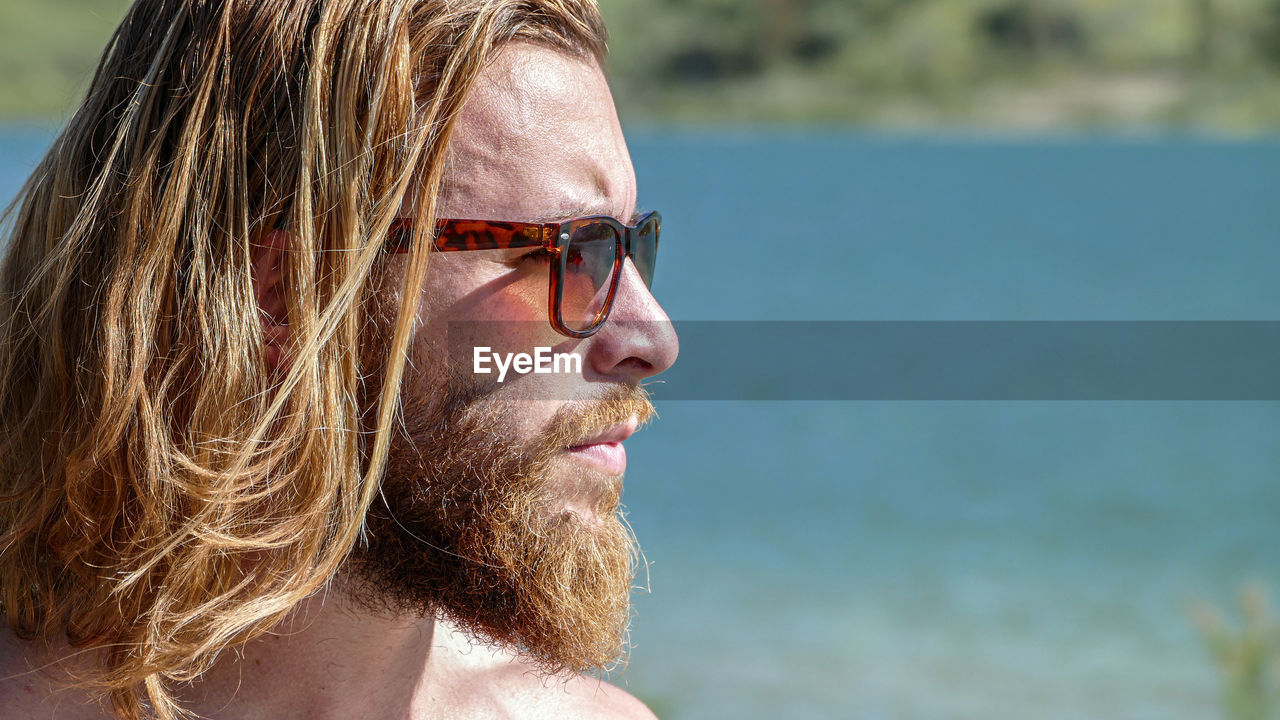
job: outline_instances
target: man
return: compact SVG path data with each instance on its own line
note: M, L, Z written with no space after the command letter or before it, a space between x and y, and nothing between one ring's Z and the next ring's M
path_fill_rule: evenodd
M657 215L637 212L634 174L601 68L604 29L592 0L140 0L122 22L83 105L21 194L0 279L0 604L12 631L0 637L0 718L171 718L186 712L209 718L653 717L630 694L580 673L609 668L623 654L635 549L618 509L625 439L653 413L640 383L673 363L678 341L648 287L657 243ZM548 373L518 369L500 380L471 359L510 357L541 348L581 359Z

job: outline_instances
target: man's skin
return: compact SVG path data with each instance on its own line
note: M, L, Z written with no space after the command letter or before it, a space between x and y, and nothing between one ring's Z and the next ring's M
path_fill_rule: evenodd
M222 654L215 666L191 685L175 687L185 707L201 716L221 720L425 720L431 718L653 718L651 711L624 690L590 677L545 676L515 650L489 648L457 631L448 621L374 614L343 600L338 589L309 599L276 631ZM636 208L636 180L608 87L596 62L531 44L514 43L500 49L464 108L452 144L440 217L530 220L585 214L607 214L629 221ZM508 290L512 251L441 253L432 257L413 354L418 358L437 356L440 334L448 323L469 320L527 320L530 335L517 341L569 348L583 356L582 376L537 376L539 381L558 383L551 400L532 401L521 434L532 436L565 400L587 393L593 383L634 384L671 366L678 344L668 319L628 260L609 322L592 338L568 343L546 323L545 295L539 304ZM81 690L59 690L60 675L32 671L78 653L73 648L22 642L0 631L0 718L111 718ZM255 263L258 297L268 318L275 313L278 251L288 238L277 236ZM591 489L574 482L572 468L592 458L566 451L562 493L564 509L589 521ZM513 343L510 337L487 337L479 330L470 341L499 348ZM281 341L287 329L267 326L266 338ZM95 660L90 651L65 666L73 668Z

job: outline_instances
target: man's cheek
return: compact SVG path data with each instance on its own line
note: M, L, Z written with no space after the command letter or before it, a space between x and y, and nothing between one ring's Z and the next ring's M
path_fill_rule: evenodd
M519 293L503 293L487 298L483 313L466 313L452 318L445 329L452 366L479 376L490 375L504 383L523 378L572 375L582 376L583 358L573 352L579 343L556 333L549 321L546 299L534 301Z

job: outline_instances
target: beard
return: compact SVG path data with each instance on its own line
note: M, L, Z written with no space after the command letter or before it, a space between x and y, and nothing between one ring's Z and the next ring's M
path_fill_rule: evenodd
M452 372L436 393L414 393L417 398L436 396L434 402L404 401L403 422L394 429L381 495L366 514L366 542L354 550L348 564L349 593L361 606L381 612L446 618L482 642L516 647L548 673L608 671L624 657L638 547L621 511L621 477L611 476L569 457L565 450L635 416L644 424L654 413L646 391L634 385L612 385L592 399L562 405L535 438L522 440L515 431L527 399L510 400L505 392L476 382L474 377ZM587 513L566 507L567 498L588 498Z

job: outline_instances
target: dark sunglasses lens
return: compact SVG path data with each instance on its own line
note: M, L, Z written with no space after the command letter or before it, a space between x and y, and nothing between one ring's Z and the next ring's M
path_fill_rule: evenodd
M632 248L632 258L646 287L652 287L660 230L660 222L657 217L651 216L639 227L635 237L635 242Z
M561 253L561 275L563 283L560 299L561 322L571 330L579 332L591 329L604 319L608 299L611 294L619 239L616 231L611 225L601 222L587 222L573 230Z

